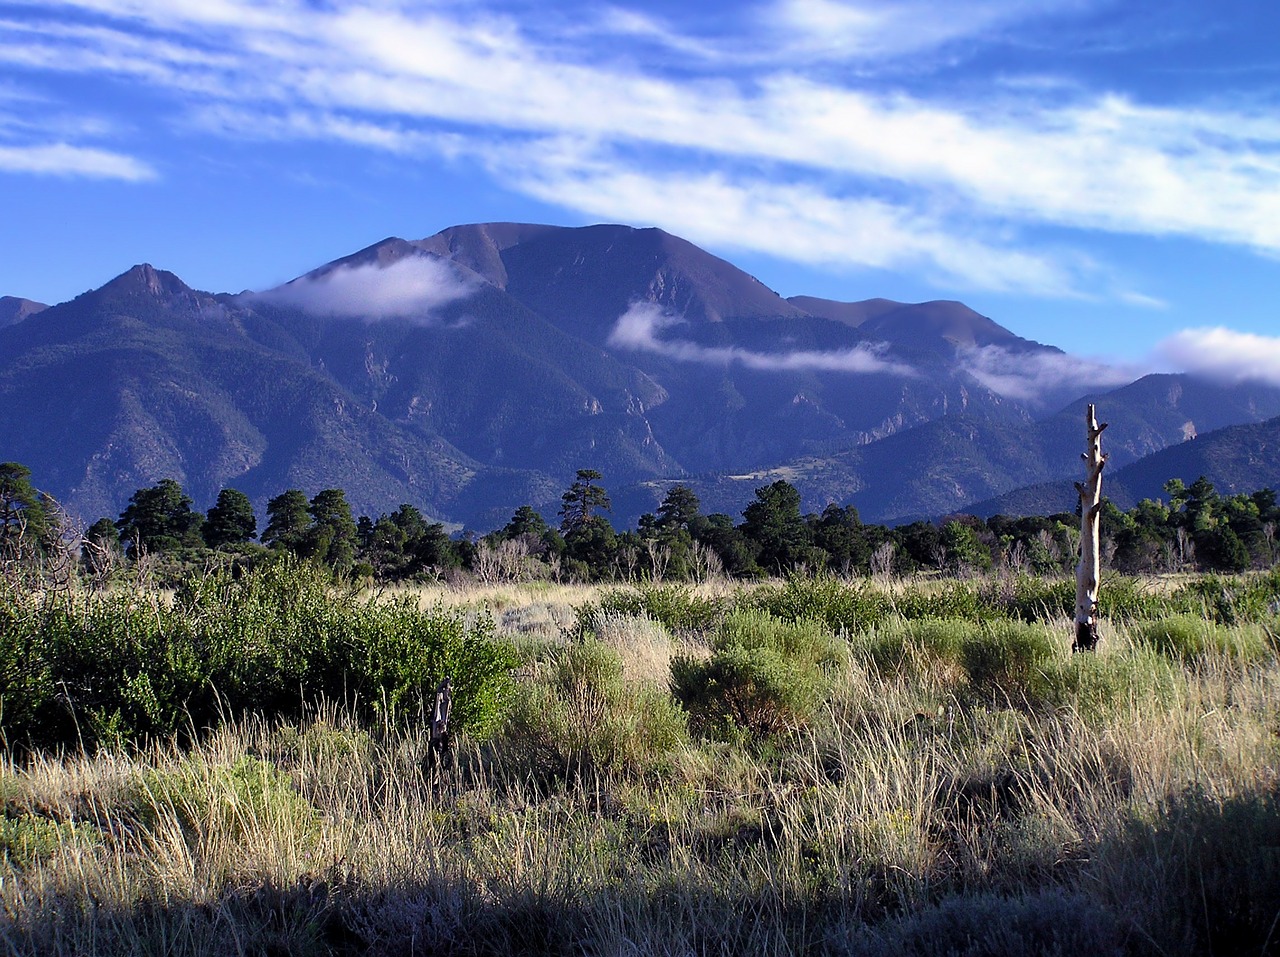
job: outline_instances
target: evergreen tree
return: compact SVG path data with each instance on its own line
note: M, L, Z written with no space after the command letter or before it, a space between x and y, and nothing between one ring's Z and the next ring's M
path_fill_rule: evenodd
M87 529L81 547L81 566L86 573L94 577L103 575L110 570L121 550L119 533L114 522L110 518L102 517Z
M687 486L678 484L670 489L658 508L658 523L666 529L689 528L699 515L700 501L695 492Z
M178 482L166 477L153 487L136 490L129 504L116 523L122 541L127 542L131 553L138 547L157 552L202 545L200 530L203 516L191 509L192 501Z
M354 563L357 541L357 528L343 489L324 489L311 499L308 509L312 521L306 532L303 554L321 561L340 574L346 574Z
M591 516L582 524L576 525L565 537L565 556L570 561L570 570L580 578L592 580L607 579L611 574L617 547L617 536L610 523L600 516Z
M529 505L522 505L516 511L506 525L495 533L493 538L496 542L519 540L524 542L530 555L537 558L545 558L562 554L565 548L565 542L556 529L549 526L541 514Z
M208 546L214 548L246 542L254 538L257 531L257 522L250 500L244 493L234 489L225 488L220 491L216 503L209 509L203 527L203 538Z
M593 469L579 469L576 473L576 480L562 496L561 519L561 531L567 538L572 531L585 527L593 519L593 510L600 509L607 511L611 509L611 502L603 487L597 484L602 478L601 473Z
M0 553L9 554L31 547L39 547L51 530L52 521L44 502L29 481L31 473L27 467L15 462L0 463Z
M810 532L800 512L801 499L798 490L784 479L755 490L756 499L744 511L743 533L759 548L757 561L761 568L773 573L779 573L794 567L809 558Z
M755 560L752 545L740 529L735 527L731 516L723 513L715 513L697 521L697 540L712 549L720 560L726 574L735 577L746 577L760 574L760 569Z
M296 489L290 489L271 499L267 506L268 523L262 535L262 543L270 547L284 549L298 554L302 549L310 523L309 502L304 492Z
M946 551L946 560L949 567L957 571L968 569L989 570L992 564L991 550L981 540L974 528L959 520L953 520L946 523L941 530L942 543Z
M868 568L870 551L858 511L855 506L850 505L842 507L832 503L823 512L821 516L812 516L809 524L814 545L826 553L829 567L846 572Z

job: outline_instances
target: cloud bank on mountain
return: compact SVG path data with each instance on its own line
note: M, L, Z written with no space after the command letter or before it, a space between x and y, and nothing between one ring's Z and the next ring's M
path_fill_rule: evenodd
M1280 338L1238 332L1222 326L1181 330L1158 344L1157 353L1175 367L1221 381L1232 382L1256 381L1280 386Z
M1143 374L1143 370L1130 366L1111 365L1100 361L1052 351L1012 351L996 345L963 349L958 357L963 369L984 386L997 394L1024 401L1035 401L1046 396L1059 394L1064 388L1078 388L1079 395L1097 389L1110 389L1131 381Z
M738 364L757 371L813 371L863 374L886 373L900 375L914 375L915 371L906 365L883 358L882 350L869 346L827 351L807 350L764 352L733 346L708 346L677 338L665 339L660 336L661 331L678 327L683 321L654 303L640 302L632 305L617 321L607 340L608 345L618 348L654 353L678 361L722 365Z
M445 306L468 297L475 291L477 285L462 278L451 264L432 258L415 256L405 258L385 266L375 264L343 265L322 273L305 276L272 290L251 294L254 300L295 307L315 315L366 319L372 321L406 317L421 322L431 322L435 312Z

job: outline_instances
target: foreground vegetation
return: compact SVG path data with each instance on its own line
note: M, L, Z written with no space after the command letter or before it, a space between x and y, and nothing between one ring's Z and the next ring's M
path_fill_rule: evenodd
M544 583L473 591L373 595L334 588L324 571L288 562L194 578L170 597L147 590L10 589L0 599L0 724L7 748L0 769L0 947L8 954L329 954L1258 954L1280 952L1280 573L1162 583L1114 577L1103 583L1104 642L1098 655L1070 655L1070 581L1016 577L895 583L800 577L776 584L569 589ZM458 725L452 749L440 758L429 751L421 697L443 673L454 677Z

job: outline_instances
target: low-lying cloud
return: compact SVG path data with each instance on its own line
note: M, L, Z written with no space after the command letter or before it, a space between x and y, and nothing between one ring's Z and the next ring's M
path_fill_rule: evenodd
M449 304L469 297L475 290L475 284L462 278L451 264L434 258L414 256L404 258L385 266L375 264L340 266L320 275L302 277L282 286L254 295L255 299L302 309L314 315L362 318L372 322L400 317L428 323L436 311Z
M608 344L614 347L658 354L678 361L720 365L740 364L746 368L761 371L814 371L864 374L881 373L901 375L915 375L912 367L885 359L878 349L866 346L830 351L804 350L761 352L734 346L707 346L685 340L660 338L660 331L680 324L683 320L670 314L654 303L640 302L632 305L618 320L608 339Z
M1095 389L1116 387L1131 382L1145 373L1137 367L1111 365L1095 360L1053 351L1015 352L994 345L963 350L958 357L963 369L985 387L998 394L1015 400L1034 401L1073 388L1082 394Z
M1184 329L1162 341L1157 347L1157 354L1167 362L1187 372L1233 383L1253 380L1280 387L1280 338L1240 332L1222 327Z

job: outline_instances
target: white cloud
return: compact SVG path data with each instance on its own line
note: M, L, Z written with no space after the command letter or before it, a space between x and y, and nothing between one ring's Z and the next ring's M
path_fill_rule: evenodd
M0 21L0 60L26 69L127 77L179 96L210 129L251 134L341 141L407 155L478 154L505 140L533 146L510 186L583 213L645 220L707 240L746 236L745 247L813 262L924 269L939 283L1062 297L1098 287L1095 266L1067 250L1029 247L1026 230L1043 226L1132 234L1186 236L1280 254L1280 124L1268 110L1223 106L1152 106L1129 97L996 82L990 98L915 85L915 92L879 93L859 70L872 61L947 49L958 40L983 44L1006 29L1091 6L1091 0L936 2L929 0L781 0L746 11L735 33L695 37L635 10L613 7L588 26L600 43L573 45L573 27L551 17L512 18L471 3L429 5L383 0L317 6L300 0L18 0L62 15L44 22ZM574 168L544 143L589 143L587 163ZM672 50L690 55L688 70L669 70ZM841 73L808 64L837 57L850 67Z
M23 146L0 145L0 171L13 173L120 180L134 182L152 179L156 175L154 169L138 159L112 151L59 143Z
M976 288L1073 296L1093 271L1083 259L1068 257L1051 258L982 236L976 228L959 237L944 219L922 210L876 198L837 196L808 184L650 167L597 156L589 144L561 140L507 147L492 145L477 152L477 159L491 165L497 175L541 200L562 205L573 205L591 216L626 222L655 223L694 242L741 249L799 262L839 267L908 268L950 288Z
M969 0L940 7L938 3L916 0L779 0L767 10L763 21L781 34L781 42L791 56L802 53L841 59L855 58L872 60L915 54L981 35L990 36L995 30L1018 21L1041 17L1058 9L1082 6L1075 0L1045 0L1030 7L1024 0Z
M462 278L451 264L429 256L408 256L386 266L371 264L338 267L317 276L305 276L272 290L250 294L251 298L271 303L296 307L316 315L361 318L368 320L407 318L422 322L431 322L433 312L448 304L469 297L476 289L475 284Z
M908 366L884 359L880 351L868 346L833 351L799 350L772 352L760 352L733 346L705 346L686 340L661 338L662 331L679 325L683 321L668 313L655 303L634 303L618 320L607 341L612 347L658 354L678 361L718 365L738 364L757 371L810 371L864 374L881 373L912 376L915 372Z
M1065 390L1076 389L1080 395L1099 388L1113 388L1133 381L1147 371L1131 366L1121 366L1053 351L1015 352L993 345L962 350L957 356L962 368L988 389L1009 398L1031 401Z
M1183 329L1162 341L1157 347L1157 354L1175 366L1188 372L1230 382L1253 380L1280 386L1280 338L1240 332L1223 327Z

